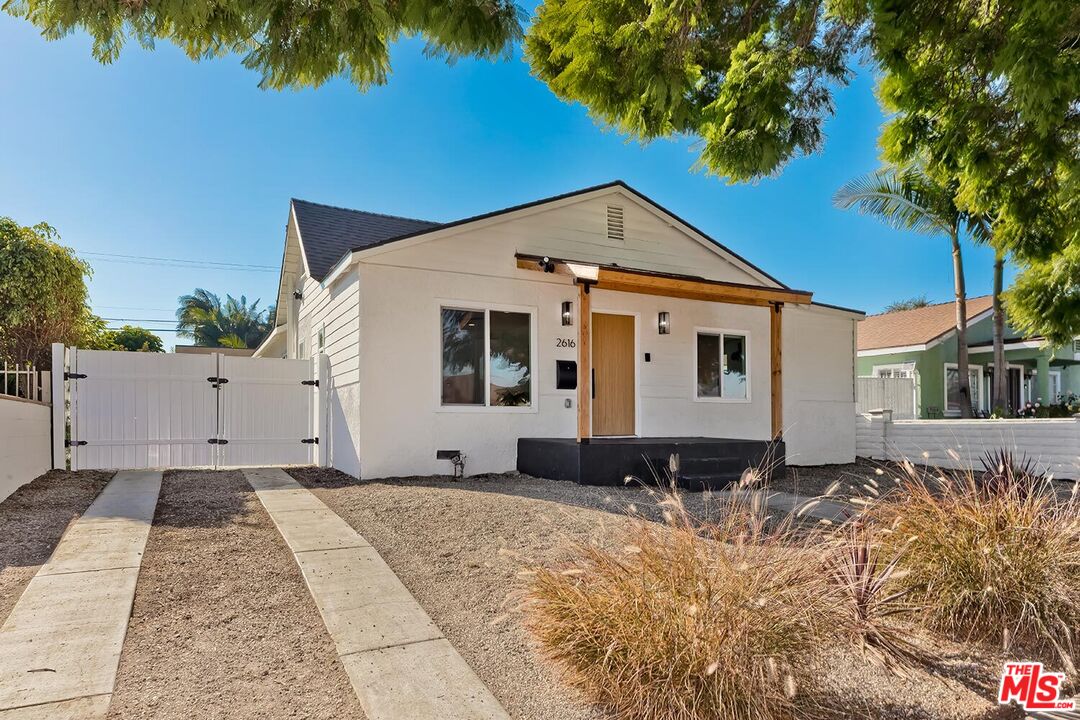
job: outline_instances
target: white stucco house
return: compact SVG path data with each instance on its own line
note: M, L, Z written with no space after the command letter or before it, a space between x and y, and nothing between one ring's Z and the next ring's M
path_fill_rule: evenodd
M863 313L812 301L811 293L792 289L624 183L618 181L448 223L430 222L293 200L290 206L277 302L277 327L256 351L257 357L324 357L319 375L328 397L322 442L327 463L359 478L451 473L451 455L464 455L467 474L520 470L586 482L612 482L643 457L679 451L701 478L726 477L757 460L771 439L790 465L853 462L855 455L854 431L856 326Z

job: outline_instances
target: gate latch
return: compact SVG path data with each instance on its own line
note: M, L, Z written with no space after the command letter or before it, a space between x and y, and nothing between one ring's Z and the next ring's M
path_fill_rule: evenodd
M301 381L301 384L307 386L312 386L319 387L319 380L315 379L313 380L305 380Z
M206 441L210 444L217 444L221 445L228 444L228 440L222 439L211 438Z
M86 379L87 375L82 373L64 372L64 380L79 379Z
M207 378L207 381L213 384L215 388L221 385L229 382L227 378L221 377L216 377L212 376Z
M309 438L303 439L300 441L304 444L318 444L319 442L318 436L314 438Z
M82 440L75 440L65 439L65 447L80 446L87 445L88 441Z

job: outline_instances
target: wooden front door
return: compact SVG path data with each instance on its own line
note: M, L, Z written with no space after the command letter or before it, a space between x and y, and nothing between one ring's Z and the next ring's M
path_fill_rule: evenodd
M593 313L592 318L592 353L594 394L592 405L593 429L593 436L627 436L635 434L635 321L633 316Z

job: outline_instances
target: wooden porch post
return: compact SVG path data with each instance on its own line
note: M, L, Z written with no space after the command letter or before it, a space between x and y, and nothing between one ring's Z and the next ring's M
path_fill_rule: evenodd
M590 405L591 397L591 303L588 283L579 283L579 300L578 371L577 442L588 441L591 436Z
M781 439L783 428L782 370L782 313L783 303L775 302L770 305L770 344L771 366L771 402L772 434L774 439Z

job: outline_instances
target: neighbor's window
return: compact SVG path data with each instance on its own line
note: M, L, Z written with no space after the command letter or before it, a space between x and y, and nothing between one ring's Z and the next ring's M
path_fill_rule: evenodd
M531 407L531 313L441 308L442 353L441 402L447 406Z
M945 369L946 389L946 412L953 414L960 414L961 400L959 385L959 371L955 365L946 365ZM980 393L982 366L969 366L969 383L971 394L971 404L974 409L981 408Z
M697 337L697 397L702 398L747 399L748 393L747 336L743 334L720 332L714 333L698 332Z

